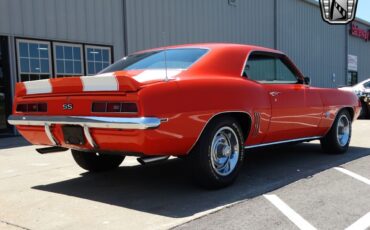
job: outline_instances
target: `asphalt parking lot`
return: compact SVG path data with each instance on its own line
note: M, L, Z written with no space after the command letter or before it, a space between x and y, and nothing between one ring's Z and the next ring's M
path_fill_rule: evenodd
M12 138L0 139L0 229L193 229L350 229L366 229L370 227L370 120L354 123L352 142L350 152L345 155L330 155L322 153L318 142L258 150L248 152L243 170L237 182L231 187L217 191L206 191L194 186L191 182L183 160L173 159L167 162L144 166L139 166L134 158L128 158L118 171L99 174L89 174L77 166L69 153L58 153L41 156L34 151L35 147L29 145L20 138Z

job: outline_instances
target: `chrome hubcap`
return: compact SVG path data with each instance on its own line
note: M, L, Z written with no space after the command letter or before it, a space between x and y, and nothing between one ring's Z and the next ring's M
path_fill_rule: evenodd
M231 174L234 170L238 162L240 152L239 145L239 141L237 136L233 129L229 127L223 127L218 130L213 138L211 148L211 160L212 166L215 171L218 175L225 176Z
M337 139L339 144L343 147L347 145L350 139L350 129L351 123L347 117L348 116L343 115L339 118L338 122L337 131Z

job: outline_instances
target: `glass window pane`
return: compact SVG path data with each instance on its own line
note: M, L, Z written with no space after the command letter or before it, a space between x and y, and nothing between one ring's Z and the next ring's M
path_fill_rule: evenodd
M101 49L94 49L95 61L102 61L102 54Z
M48 45L42 44L39 45L40 57L43 58L48 58L49 54L49 52Z
M49 70L49 61L47 60L41 60L41 72L43 73L47 73L51 72Z
M94 61L94 50L90 48L88 48L87 51L87 60L90 61Z
M275 80L284 82L289 83L296 83L297 81L296 75L293 73L285 63L283 63L281 59L277 59L276 66L276 76L277 78Z
M79 61L75 61L74 64L74 73L78 74L82 74L81 62Z
M102 69L102 63L98 62L96 62L95 65L95 69L96 73L101 71Z
M57 72L58 74L62 74L65 73L64 66L64 61L59 61L58 59L56 66L57 64Z
M79 47L74 47L73 50L73 54L74 60L81 60L81 48Z
M105 49L105 50L102 51L102 57L104 62L109 62L109 51Z
M68 46L64 46L64 49L65 59L69 59L72 60L73 58L73 56L72 51L73 53L72 47Z
M30 57L39 58L39 53L38 44L31 44L33 43L29 44L30 56Z
M58 46L60 45L56 46L56 58L59 59L64 59L64 57L63 46Z
M69 74L73 74L73 61L65 61L65 73Z
M31 65L31 71L29 72L35 73L39 73L41 69L40 68L40 64L38 59L31 59L30 63Z
M20 62L21 72L29 72L29 59L25 58L20 58Z
M32 74L34 75L30 75L30 79L31 81L40 80L40 75L38 75Z
M51 77L48 75L40 75L40 79L49 79Z
M29 57L28 44L26 43L21 42L20 44L19 42L19 49L20 57Z
M22 74L21 76L21 80L22 82L27 81L29 81L29 75L25 74Z
M88 65L88 73L89 75L94 74L95 74L95 70L94 63L93 62L89 62Z
M107 68L109 65L109 63L107 62L103 62L103 69Z

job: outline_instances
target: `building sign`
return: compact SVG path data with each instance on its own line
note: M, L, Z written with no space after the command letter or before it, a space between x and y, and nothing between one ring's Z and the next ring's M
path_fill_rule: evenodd
M348 71L356 71L357 73L358 67L358 57L354 55L348 55Z
M331 24L346 24L354 20L356 15L357 6L358 0L319 0L323 19L327 22Z
M366 42L370 40L370 30L367 30L359 28L355 23L352 23L350 33L351 35L362 39L366 41Z

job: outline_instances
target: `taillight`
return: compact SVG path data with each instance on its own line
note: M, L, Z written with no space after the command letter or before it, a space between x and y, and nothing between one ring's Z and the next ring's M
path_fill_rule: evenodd
M92 105L92 112L97 112L102 113L100 112L115 113L137 113L138 111L137 105L136 103L120 102L94 102Z
M45 103L32 103L28 104L18 104L16 108L16 111L19 112L47 112L47 104Z

